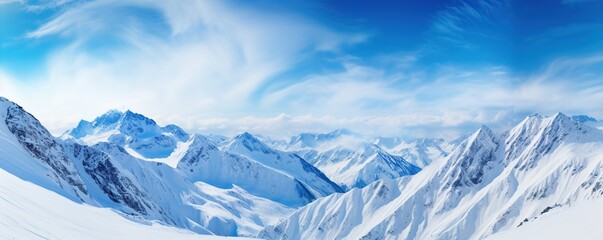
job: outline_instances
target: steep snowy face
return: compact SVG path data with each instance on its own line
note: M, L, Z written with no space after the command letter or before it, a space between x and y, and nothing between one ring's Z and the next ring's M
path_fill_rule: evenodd
M377 145L366 141L358 135L346 130L338 130L333 132L325 134L302 134L292 139L289 145L285 150L294 152L315 166L323 172L331 179L342 186L347 189L364 187L374 181L384 178L388 178L392 179L402 176L416 174L421 169L416 166L406 161L403 157L392 155Z
M104 146L98 146L94 148L73 143L64 143L63 148L71 160L78 168L82 174L82 179L88 179L87 184L93 203L107 203L106 198L116 204L109 204L105 207L113 207L126 213L141 215L146 217L150 220L160 220L168 223L168 219L159 206L150 199L145 189L138 184L136 179L133 175L125 174L124 170L119 168L120 166L114 159L107 154L97 149L106 147ZM108 143L99 143L99 145L105 145Z
M280 149L289 152L294 152L326 174L330 179L347 189L363 187L372 182L384 178L395 178L416 173L421 169L408 161L405 156L410 156L417 162L423 162L423 167L431 160L423 160L427 154L419 156L415 154L419 149L414 146L408 146L402 150L413 150L404 156L399 153L394 155L387 147L401 146L404 142L403 138L390 138L384 137L367 140L357 134L344 129L340 129L329 133L323 134L304 133L291 138L289 144L277 143L272 144ZM432 153L430 148L429 156L442 156L443 152Z
M362 189L320 199L299 210L281 223L267 228L261 233L261 237L272 239L288 238L301 239L480 239L506 229L520 227L552 209L574 204L592 198L600 198L603 192L603 135L601 131L584 125L561 114L550 117L530 116L511 131L499 135L484 127L477 131L447 157L436 161L411 178L397 178L394 191L385 191L395 196L379 194L383 181L378 181Z
M116 144L133 151L142 158L157 159L168 158L176 149L179 143L186 142L190 137L186 132L176 125L168 125L164 127L160 127L155 121L140 114L129 111L123 112L112 110L89 122L82 119L77 127L66 132L61 138L64 139L73 139L78 142L93 145L100 142L110 142Z
M287 174L264 165L257 161L244 156L228 152L223 152L210 140L200 135L196 135L192 137L190 145L186 153L178 164L178 168L194 182L204 182L216 186L224 188L231 188L235 185L245 190L254 195L266 198L291 206L302 206L316 199L315 194L310 191L304 184L294 177Z
M162 163L142 161L131 156L126 150L119 146L111 143L98 143L92 147L84 146L73 143L66 143L65 149L73 153L73 160L81 171L86 173L85 178L92 197L97 205L108 207L124 212L128 218L139 221L158 221L168 225L184 228L203 234L214 234L228 236L242 235L247 236L255 235L263 226L273 222L272 218L280 218L291 211L288 207L265 198L257 197L238 187L218 188L203 182L192 181L186 173ZM265 209L272 209L275 211L271 213Z
M322 152L316 151L301 151L298 153L312 160L314 165L320 169L334 181L349 189L354 188L361 188L373 182L384 178L393 179L403 176L416 174L421 169L407 162L404 158L390 154L378 146L370 143L363 143L355 148L350 148L337 146Z
M400 140L389 144L379 138L373 140L373 142L383 148L388 152L394 155L400 156L414 165L423 168L432 162L440 158L446 157L459 143L456 145L452 143L448 142L443 139L422 138L411 140Z
M586 115L574 115L570 117L575 121L582 123L597 122L599 121L593 117Z
M295 179L300 182L316 197L320 197L329 195L335 192L344 192L340 186L333 182L323 173L318 169L307 162L296 154L279 151L271 148L249 133L244 133L234 137L223 146L224 151L244 156L274 171L280 172Z
M7 140L6 145L0 147L9 149L15 147L16 142L34 159L26 159L23 161L39 161L47 169L45 173L37 173L40 175L46 175L50 178L63 189L80 199L83 200L87 194L87 190L73 163L68 160L63 151L62 147L48 131L42 126L38 120L18 105L4 98L0 98L0 126L4 131L4 135L9 134L12 136L5 136L3 140ZM27 165L30 163L24 162L17 162L23 159L10 159L10 157L15 157L11 154L6 156L6 161L11 161L5 164L23 164ZM33 171L33 169L20 169L20 171Z
M601 139L601 131L585 125L578 121L572 119L564 114L559 113L551 117L546 118L539 115L532 115L527 118L509 132L509 136L506 143L507 147L507 152L506 159L511 160L521 158L516 166L521 170L525 170L533 168L542 156L548 154L563 142L575 142L579 143L597 141Z

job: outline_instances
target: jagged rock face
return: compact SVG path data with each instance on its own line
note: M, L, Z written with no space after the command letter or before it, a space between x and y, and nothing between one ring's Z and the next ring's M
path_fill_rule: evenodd
M446 158L435 162L410 179L403 178L396 180L399 191L384 203L367 201L379 197L380 180L360 190L320 199L302 208L281 223L265 229L259 236L270 239L294 238L298 239L481 239L494 233L523 225L555 208L562 207L592 198L601 198L603 191L603 131L586 126L562 114L551 117L530 116L511 131L501 134L496 134L484 127L470 137Z
M64 188L74 187L76 194L80 199L87 194L87 190L76 170L72 162L69 161L64 154L62 147L40 123L35 117L25 111L20 106L11 103L7 109L6 117L4 121L9 130L17 139L24 149L26 149L33 157L42 161L54 170L57 178L64 180L67 184L62 184L60 180L58 183Z
M82 160L82 165L86 173L93 179L95 183L109 199L116 203L123 203L137 213L143 215L148 215L149 210L159 208L149 201L148 194L142 189L135 184L133 180L123 175L122 171L113 164L110 156L93 148L76 144L65 147L71 150L74 158Z

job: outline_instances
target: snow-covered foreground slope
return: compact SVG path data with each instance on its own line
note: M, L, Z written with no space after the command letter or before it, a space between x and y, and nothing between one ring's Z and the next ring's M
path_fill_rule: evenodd
M560 208L551 210L537 219L526 223L519 227L497 233L485 239L492 240L519 239L540 239L555 240L578 239L603 239L603 228L601 228L601 219L603 219L603 201L599 200L588 201L566 208Z
M293 137L287 144L279 143L276 144L287 151L294 152L302 157L325 173L329 178L347 189L363 187L372 182L377 180L386 178L393 179L401 176L412 175L420 171L420 168L408 162L403 158L389 153L377 145L364 140L359 136L346 130L337 130L326 134L314 134L306 133Z
M446 158L436 161L414 176L401 178L394 181L385 180L376 182L364 188L320 199L297 211L282 223L266 228L259 236L271 239L287 238L294 239L480 239L500 231L515 228L525 221L529 222L550 210L581 202L587 199L598 198L603 194L603 134L600 130L586 126L562 114L550 117L530 116L509 132L498 134L483 126Z
M0 239L125 239L228 239L224 237L199 235L192 232L162 225L155 223L147 225L129 221L111 209L99 208L84 204L79 204L53 192L27 181L21 179L0 168Z

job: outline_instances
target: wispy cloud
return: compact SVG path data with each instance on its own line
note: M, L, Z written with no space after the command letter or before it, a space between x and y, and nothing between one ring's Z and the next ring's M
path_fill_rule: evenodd
M21 3L24 1L22 0L0 0L0 5L2 4L17 3Z
M54 125L61 119L90 117L112 107L127 106L157 116L173 115L203 117L208 115L254 108L248 97L267 80L314 52L333 52L348 44L355 44L364 40L364 34L339 32L302 16L236 5L223 1L181 1L177 2L128 0L124 1L102 0L66 5L58 15L27 35L28 38L43 39L49 36L58 36L72 43L55 51L48 59L45 73L36 84L21 87L26 94L39 97L19 99L34 107L37 112ZM50 110L43 105L49 104L66 107ZM148 18L149 14L159 14L162 18ZM44 103L35 103L33 99L44 99ZM77 114L73 108L82 109Z
M111 108L128 108L155 118L162 124L177 123L193 131L233 134L244 130L270 135L285 136L307 131L329 131L336 128L346 128L368 135L450 136L472 130L483 123L502 130L515 123L529 113L551 114L560 111L568 113L586 113L601 118L603 114L598 105L603 99L601 80L603 58L596 54L588 57L558 58L536 72L518 74L510 65L488 62L475 66L449 63L424 64L425 53L421 49L370 57L352 56L344 50L369 40L366 34L337 30L320 21L295 13L221 1L100 0L96 1L51 3L36 5L40 11L54 10L57 14L26 35L34 43L57 38L62 44L52 50L36 80L18 81L6 74L0 74L0 94L21 103L58 134L82 118L91 119ZM504 1L467 1L447 8L436 15L431 26L432 44L445 48L478 48L484 42L496 45L500 23L504 24L508 3ZM313 60L314 55L328 55L332 66L305 74L288 74L300 63ZM453 50L444 55L453 56Z
M476 48L483 42L474 40L474 38L487 39L495 39L506 33L504 29L509 16L510 7L506 0L485 0L481 1L463 0L446 8L434 16L432 27L432 31L433 37L430 41L429 47L450 46L451 44L463 48Z
M252 116L240 118L210 118L181 123L182 125L203 133L214 133L228 135L233 135L240 132L245 131L281 138L295 135L304 132L328 132L340 128L346 128L368 136L399 136L403 135L415 137L426 136L434 136L433 131L437 129L439 137L454 137L466 131L458 126L470 123L476 124L480 122L492 121L481 116L472 116L465 113L451 113L443 115L411 114L413 113L384 116L370 116L344 117L328 115L319 116L311 115L294 115L281 114L271 117L256 117Z

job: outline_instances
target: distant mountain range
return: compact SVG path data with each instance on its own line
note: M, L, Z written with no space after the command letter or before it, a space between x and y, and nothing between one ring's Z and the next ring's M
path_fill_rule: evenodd
M153 236L160 228L168 236L191 238L213 235L257 237L271 239L482 239L501 231L519 228L554 210L566 208L603 195L603 132L596 128L598 121L590 116L567 116L560 113L550 117L531 115L509 131L496 132L484 126L471 135L448 141L443 139L387 137L368 138L343 128L327 133L303 133L286 140L277 140L245 132L232 137L192 134L175 125L160 126L153 120L138 113L112 110L90 121L84 120L58 138L51 135L37 119L15 103L0 97L0 178L11 180L0 183L7 191L0 190L0 212L13 212L19 215L0 218L0 230L32 228L35 232L19 231L22 238L38 236L67 238L85 234L96 235L89 223L79 223L64 231L52 222L44 225L22 210L30 205L32 209L53 208L52 204L74 205L64 209L64 217L76 217L72 209L89 213L92 222L106 226L107 231L123 231L121 227L102 219L123 219L123 226L166 225L162 227L140 227L141 236ZM37 194L53 196L51 202L33 201ZM115 212L93 212L101 207ZM67 224L57 219L56 224ZM180 233L171 227L183 229Z

